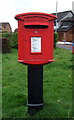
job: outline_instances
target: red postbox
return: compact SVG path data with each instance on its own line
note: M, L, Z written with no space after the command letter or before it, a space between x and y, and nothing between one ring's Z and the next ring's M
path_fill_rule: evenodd
M19 14L15 16L15 19L18 20L18 61L23 63L26 64L45 64L53 61L53 52L54 36L54 21L57 17L53 15L45 13L33 12L29 13L27 13Z
M33 108L34 109L39 109L43 107L43 64L49 63L53 61L53 55L54 37L54 21L57 17L53 15L45 13L33 12L29 13L25 13L16 15L15 18L16 19L18 20L18 61L20 62L28 65L28 103L27 101L28 108L28 112L31 112Z

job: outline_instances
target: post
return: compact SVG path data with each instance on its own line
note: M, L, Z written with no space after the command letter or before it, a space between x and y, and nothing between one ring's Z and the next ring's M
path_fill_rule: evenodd
M32 65L28 65L28 105L27 103L28 107L28 109L29 113L32 109L39 109L43 107L43 65L37 65L39 66L35 65L36 66Z

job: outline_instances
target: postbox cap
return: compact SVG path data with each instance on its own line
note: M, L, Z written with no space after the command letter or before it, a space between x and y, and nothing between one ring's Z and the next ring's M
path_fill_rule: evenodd
M50 20L54 20L58 18L54 15L46 13L36 12L28 12L30 13L25 13L17 14L15 17L16 20L19 20L24 21L25 18L37 16L43 18L43 17L46 18L50 21Z

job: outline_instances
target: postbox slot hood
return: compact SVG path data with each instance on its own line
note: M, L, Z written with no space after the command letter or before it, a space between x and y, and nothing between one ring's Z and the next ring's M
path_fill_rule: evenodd
M34 22L24 22L24 26L44 26L48 27L48 23L46 22L38 22L34 21L36 22L32 21Z
M41 18L43 17L47 19L48 19L48 21L57 19L58 18L54 15L45 13L35 12L32 12L28 13L24 13L16 15L15 18L17 20L23 20L24 22L24 19L30 17L28 18L36 16L38 17L42 17Z

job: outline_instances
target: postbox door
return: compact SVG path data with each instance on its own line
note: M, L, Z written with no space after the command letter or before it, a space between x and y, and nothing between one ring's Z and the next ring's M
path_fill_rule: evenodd
M26 28L24 26L24 60L25 62L29 62L30 64L31 60L33 64L33 61L37 63L36 61L41 62L42 64L42 62L46 63L47 61L52 59L53 57L53 53L52 55L53 51L53 40L52 42L53 38L53 28L52 30L53 25L52 21L50 22L49 23L49 27L47 28L42 28L36 29L36 28L34 29L30 28L32 29Z
M29 61L32 57L33 55L34 57L36 53L36 57L38 53L39 56L42 52L42 35L38 33L38 34L35 33L39 30L27 29L26 28L24 35L25 39L24 44L24 55L26 52L26 56L24 56L24 60L26 60L26 57Z

